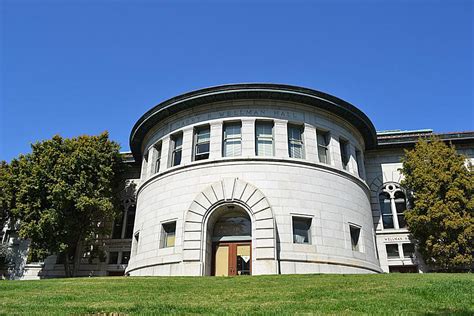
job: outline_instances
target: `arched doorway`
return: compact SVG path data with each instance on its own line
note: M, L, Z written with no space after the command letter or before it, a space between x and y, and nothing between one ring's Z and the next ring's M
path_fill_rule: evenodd
M220 276L251 275L252 229L251 219L248 213L241 206L234 204L227 204L219 207L211 214L208 223L208 237L210 249L212 249L211 260L211 275Z

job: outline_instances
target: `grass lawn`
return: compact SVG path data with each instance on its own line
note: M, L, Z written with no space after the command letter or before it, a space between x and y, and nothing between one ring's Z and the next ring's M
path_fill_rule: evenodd
M0 314L83 314L106 313L137 314L141 313L216 314L233 313L244 314L248 313L263 314L285 313L289 314L300 313L361 314L365 313L388 314L447 314L474 315L474 274L382 274L380 275L290 275L234 277L117 277L95 278L59 279L35 281L0 281Z

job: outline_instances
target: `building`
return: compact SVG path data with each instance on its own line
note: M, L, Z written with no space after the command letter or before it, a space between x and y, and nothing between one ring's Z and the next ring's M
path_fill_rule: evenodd
M369 118L355 106L334 96L307 88L276 84L235 84L207 88L187 93L162 102L143 115L133 127L130 138L131 153L124 154L130 167L126 176L127 188L122 194L124 213L114 224L112 238L104 241L108 258L89 260L85 250L83 275L237 275L254 274L422 272L426 270L410 240L403 213L407 206L404 189L400 185L400 160L404 149L412 147L418 138L433 135L431 130L377 132ZM18 266L23 277L50 277L62 275L62 266L53 255L41 264L26 264L20 260ZM474 160L474 132L438 134L441 139L452 142L458 150Z

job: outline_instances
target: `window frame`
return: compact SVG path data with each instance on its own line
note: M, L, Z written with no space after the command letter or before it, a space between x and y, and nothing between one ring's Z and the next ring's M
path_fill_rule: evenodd
M194 127L193 134L193 161L198 161L202 160L209 159L210 153L210 148L211 132L210 125L208 124L198 126ZM198 149L200 145L204 145L207 144L208 146L208 151L206 152L198 153ZM199 140L200 133L204 131L207 131L208 137L206 141ZM202 133L205 134L207 133Z
M183 140L183 132L181 131L170 136L171 144L171 152L170 167L178 166L181 164L182 160ZM175 160L178 153L180 154L179 162L177 164ZM181 140L181 143L178 147L176 144L179 139Z
M378 194L379 200L379 208L382 221L382 229L393 229L397 230L402 229L407 229L407 227L404 212L408 209L407 196L406 191L401 187L399 183L393 182L385 182L381 187ZM381 195L386 195L384 201L388 199L390 202L389 206L390 214L384 214L384 207L382 206L382 202ZM384 221L384 217L391 217L392 227L386 227ZM402 212L399 212L397 205L402 204L404 208ZM403 199L403 204L398 200ZM401 194L403 197L396 197ZM403 220L404 225L400 225ZM404 218L401 222L400 218Z
M330 132L319 129L316 129L316 138L318 157L318 161L325 164L330 165L330 143L331 139ZM321 160L320 149L325 150L326 160L325 162ZM324 141L324 145L320 144L319 139L320 134Z
M340 137L339 140L340 153L341 161L342 166L343 170L349 171L350 153L350 143L349 141L345 139Z
M153 146L156 154L155 163L153 172L156 174L157 173L159 173L160 169L161 160L162 150L162 143L161 141Z
M359 225L353 223L349 223L349 234L352 252L363 252L362 237L362 227ZM358 231L357 242L354 246L353 237L353 230L357 230Z
M176 219L174 220L167 221L161 223L160 243L160 249L171 248L175 247L176 243L176 233L177 225L177 221ZM174 225L174 230L173 234L174 238L173 245L168 245L168 238L170 235L170 233L166 231L165 226L169 226L167 225Z
M242 156L242 122L240 121L231 121L227 122L224 122L223 127L223 131L222 135L223 139L222 146L222 157L237 157ZM238 155L228 155L226 154L227 150L226 149L229 144L229 142L238 142L239 144L240 150L240 154ZM238 126L240 130L240 132L237 136L233 136L229 137L226 132L227 130L230 126Z
M304 137L304 125L298 124L288 123L287 126L287 133L288 151L288 155L290 158L301 159L305 159ZM295 157L292 153L292 145L301 146L301 157ZM299 132L300 139L292 138L293 134L291 132L292 136L290 136L290 130L296 131L300 131Z
M275 155L274 132L274 121L270 120L256 120L255 123L255 154L256 156L267 157L272 157ZM258 145L260 140L263 141L270 141L271 143L271 148L272 152L271 155L265 155L261 153L259 155ZM259 125L266 125L271 126L271 132L272 130L271 136L259 136L257 133L257 129Z
M291 214L291 222L292 242L293 244L304 245L312 245L313 243L312 233L313 231L313 216L298 214ZM307 229L308 241L306 242L297 242L295 239L295 220L308 221L309 223L309 228Z
M385 249L388 261L389 260L397 260L401 259L401 256L400 247L398 243L389 243L385 244ZM396 246L397 251L395 252L399 255L397 256L390 256L389 254L388 247L391 246Z

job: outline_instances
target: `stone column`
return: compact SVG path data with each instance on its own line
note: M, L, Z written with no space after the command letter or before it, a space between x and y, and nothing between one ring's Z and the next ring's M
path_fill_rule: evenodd
M337 168L342 169L343 169L341 156L339 140L338 135L331 135L331 139L329 148L331 153L330 157L331 161L331 165Z
M318 162L317 151L316 133L316 129L312 126L308 124L304 124L303 140L304 150L304 159L305 159L311 162Z
M242 118L242 131L241 129L242 137L242 157L253 157L256 155L255 148L255 119L249 118Z
M160 171L163 171L169 168L170 152L170 145L171 147L170 140L170 136L166 136L162 141L161 161L160 164Z
M194 131L193 127L188 127L184 129L183 130L183 135L182 154L181 165L189 164L192 160L194 143L193 138Z
M288 146L288 136L287 125L288 121L286 120L279 120L275 119L274 122L274 156L280 158L287 158L289 157Z
M223 122L221 121L216 121L218 122L214 122L210 123L210 149L209 158L211 159L218 158L222 157L222 152L223 130Z
M399 225L398 218L396 210L396 205L394 197L394 193L392 192L388 194L390 194L391 208L394 225L395 230L400 228Z

